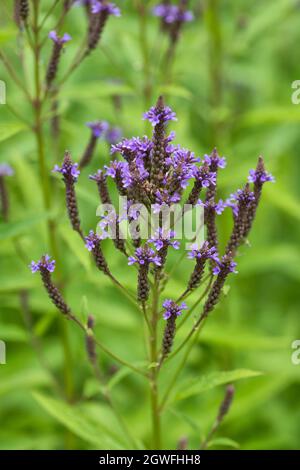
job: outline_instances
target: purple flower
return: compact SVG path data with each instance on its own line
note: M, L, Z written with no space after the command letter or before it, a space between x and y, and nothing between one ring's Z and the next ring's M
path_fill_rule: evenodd
M46 254L37 262L32 261L29 267L31 268L32 273L35 273L44 269L52 273L54 271L55 267L55 260L51 260L51 258L50 256Z
M120 128L116 127L110 127L105 133L105 140L111 145L113 145L117 143L121 137L122 136L122 132Z
M130 139L124 139L118 144L112 146L111 150L111 154L120 153L126 160L130 158L130 160L139 157L144 158L148 156L154 144L148 139L145 135L142 139L138 137L134 137Z
M209 187L210 185L215 186L216 184L216 174L215 172L211 172L209 167L208 164L204 163L201 167L194 167L193 175L196 181L200 183L202 187Z
M96 248L99 242L103 240L105 238L107 238L107 236L103 234L100 235L96 234L93 230L89 230L89 235L85 237L85 245L88 250L90 252Z
M106 12L108 15L121 16L121 14L120 10L115 4L101 0L93 0L92 3L91 11L93 14L97 14L102 12Z
M181 315L183 310L185 310L188 308L185 302L182 302L181 305L175 304L177 303L170 299L166 299L163 304L163 309L164 307L165 311L163 314L163 318L166 320L173 316L177 316L176 317Z
M109 128L109 124L105 121L95 121L93 122L87 122L86 125L91 129L94 136L94 137L99 138L103 136L105 132L107 132Z
M220 157L217 152L218 151L214 150L211 155L204 154L204 162L211 166L213 166L221 168L225 168L226 164L226 158L224 157Z
M9 165L5 163L1 164L0 165L0 177L3 176L12 176L14 175L14 171L12 167Z
M146 245L142 247L137 248L135 252L135 256L130 256L128 259L128 264L131 265L135 263L137 263L140 265L148 265L151 263L156 264L154 265L159 266L161 265L161 261L160 257L156 254L154 250L150 248Z
M226 255L224 255L221 261L218 261L218 263L213 269L213 273L214 275L218 275L222 270L226 270L227 273L237 273L239 272L235 270L235 268L237 265L237 263L233 261L230 261L228 264L228 256Z
M152 106L150 110L143 115L144 120L148 120L152 125L153 127L159 124L162 124L172 120L172 121L176 121L177 120L176 115L171 109L170 107L166 106L165 106L161 109L160 109L156 106Z
M251 171L250 169L248 180L251 183L256 183L261 185L262 184L266 182L275 182L275 178L269 173L268 174L265 170L259 169L252 169Z
M255 200L255 196L254 192L246 190L238 189L235 193L231 194L229 198L225 201L225 206L227 207L231 207L233 212L234 216L237 217L239 212L239 207L243 206L241 207L249 208Z
M217 263L219 263L219 258L217 253L217 249L214 247L209 247L209 245L207 241L205 241L200 248L196 245L193 245L191 251L188 252L188 258L191 259L210 259L216 262Z
M51 31L48 36L51 39L57 44L62 45L66 43L72 39L70 35L67 33L66 33L61 37L58 36L56 31Z
M149 238L148 243L153 243L157 251L159 251L163 248L169 246L170 246L177 250L180 248L180 242L176 240L171 240L175 238L175 232L171 230L167 230L160 228L155 232L154 237L150 239Z
M103 172L100 168L95 174L91 175L89 175L89 179L90 179L97 182L98 181L102 181L103 176Z
M163 18L166 23L170 24L176 22L189 22L193 20L194 16L192 12L190 11L184 11L179 7L175 5L167 5L161 4L154 7L153 12L154 16L160 17Z
M209 210L211 210L215 211L215 213L219 215L222 214L222 213L227 206L226 202L225 202L221 199L216 203L213 199L213 198L209 200L204 202L199 199L197 203L199 205Z
M78 169L78 163L73 163L68 159L68 160L63 162L62 166L60 167L57 165L55 165L52 171L61 173L65 178L70 179L72 180L70 181L76 182L80 172Z

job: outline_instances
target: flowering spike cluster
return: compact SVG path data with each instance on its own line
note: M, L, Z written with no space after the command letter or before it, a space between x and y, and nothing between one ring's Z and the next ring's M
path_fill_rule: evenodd
M75 187L80 172L78 169L78 164L72 161L70 153L66 150L62 166L55 165L53 171L61 173L63 176L63 180L65 184L66 192L66 204L70 222L74 230L78 232L82 236L82 232L78 209Z
M164 310L163 317L166 321L166 324L163 337L162 344L162 354L160 364L166 358L171 351L176 332L176 321L177 317L181 315L183 310L187 309L187 305L184 302L179 305L171 299L164 300L163 306Z
M188 284L187 291L190 291L198 287L201 282L203 276L206 260L211 259L217 266L219 262L217 251L215 247L210 247L206 240L199 249L197 246L193 247L191 251L189 251L188 256L189 259L195 259L196 263L195 267L190 277Z
M180 242L174 239L175 237L175 232L172 230L166 230L162 228L157 229L157 230L152 238L147 241L154 244L155 248L159 253L160 259L160 265L155 267L155 271L158 275L161 272L165 265L167 257L169 246L177 250L180 248Z
M100 271L107 275L111 275L105 258L102 251L101 247L101 243L102 239L96 234L91 230L89 233L89 235L85 237L85 243L86 247L93 255L96 265Z
M51 276L55 268L55 260L51 260L50 255L45 255L37 262L32 261L30 268L33 273L40 272L41 277L45 288L50 298L56 307L65 315L69 315L71 311L68 305L67 305L58 289L53 283Z
M57 74L58 66L62 50L63 50L64 44L71 40L71 36L66 33L61 37L58 36L56 31L51 31L48 36L53 42L53 47L51 57L48 66L46 76L46 81L48 88L52 84Z
M95 49L100 41L103 30L108 19L110 15L116 16L120 16L120 11L118 7L112 3L105 0L96 0L92 2L91 7L89 30L87 49L88 53Z
M0 191L1 213L4 221L8 221L9 207L9 197L6 185L5 179L7 176L11 176L15 173L14 172L13 168L9 166L10 165L3 163L5 164L0 164Z

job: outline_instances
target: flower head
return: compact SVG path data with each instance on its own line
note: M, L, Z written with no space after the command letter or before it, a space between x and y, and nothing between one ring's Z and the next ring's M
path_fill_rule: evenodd
M217 251L218 250L214 247L209 247L209 245L207 241L205 241L200 248L196 244L191 246L192 250L188 252L188 258L191 259L210 259L216 262L217 263L219 263L219 259Z
M173 5L168 5L160 4L155 7L154 6L153 12L154 16L161 17L166 23L171 24L177 22L189 22L193 20L194 16L192 12L190 11L185 11L181 8L179 6Z
M163 309L164 307L165 311L163 314L163 318L167 321L170 317L174 316L176 317L181 315L183 310L187 309L188 308L185 302L182 302L181 305L175 304L177 303L170 299L166 299L163 304Z
M215 275L219 275L222 271L226 273L226 275L229 273L235 273L236 275L237 271L236 272L235 268L237 265L237 263L231 260L228 256L229 255L224 255L220 261L218 261L218 263L213 269L213 274Z
M5 163L1 164L0 165L0 177L3 176L12 176L14 175L14 171L12 167L9 165Z
M85 245L88 250L88 251L92 251L93 249L97 247L98 243L101 241L101 237L92 230L90 230L89 235L85 237Z
M225 206L227 207L231 207L234 215L236 217L238 216L240 207L241 208L249 208L255 200L255 195L253 191L250 191L250 189L248 183L244 189L238 189L235 193L231 194L229 198L225 201Z
M255 170L254 169L250 170L249 174L248 181L255 184L260 185L264 184L266 182L275 182L275 179L270 173L266 172L263 160L260 156L257 166Z
M159 124L164 124L168 122L169 121L175 121L177 120L175 112L173 112L171 108L163 104L162 97L159 103L159 105L151 107L150 110L143 115L143 118L151 123L153 127Z
M210 167L211 168L221 168L221 169L225 168L226 164L226 158L224 157L220 157L218 154L216 149L214 149L211 155L204 154L204 159L203 159L205 163L207 163Z
M91 11L93 14L97 14L103 12L107 13L108 15L121 16L121 14L120 10L115 4L101 0L93 0L92 2Z
M117 143L121 137L122 136L122 132L120 128L116 127L109 127L109 128L105 133L105 140L111 145L113 145Z
M70 35L67 33L66 33L61 37L59 37L56 31L51 31L48 36L49 38L53 40L53 42L62 46L63 45L68 42L72 39Z
M64 177L65 179L70 180L74 182L76 182L80 172L78 169L78 163L73 163L68 153L67 152L62 165L60 168L57 164L54 167L53 172L57 172L61 173Z
M214 172L210 171L209 165L205 162L202 166L198 167L194 167L193 175L196 181L200 183L202 187L216 186L216 172Z
M107 132L109 128L109 124L105 121L96 121L92 122L87 122L86 124L92 131L94 137L99 138L103 136L105 132Z
M55 267L55 260L51 260L51 258L50 256L46 254L37 262L32 261L29 267L30 267L32 273L35 273L42 270L45 270L52 273L54 271Z
M157 251L159 251L163 248L169 246L170 246L177 250L180 248L180 242L176 240L174 240L175 236L175 232L172 230L166 230L162 228L159 228L151 239L148 240L148 243L153 243Z
M143 247L141 247L137 248L135 252L135 256L130 256L128 259L128 264L131 265L135 263L137 263L140 265L148 265L151 263L155 264L156 266L160 266L161 264L161 260L159 256L155 253L155 251L145 244Z
M197 203L199 205L203 207L208 210L213 211L218 215L221 215L227 205L226 202L225 202L221 199L217 202L215 202L213 198L212 198L207 201L204 202L199 199Z

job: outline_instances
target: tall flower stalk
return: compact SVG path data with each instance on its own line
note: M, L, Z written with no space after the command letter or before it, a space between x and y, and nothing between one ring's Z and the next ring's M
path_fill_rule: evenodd
M164 445L161 418L176 383L205 322L221 299L224 286L230 276L237 273L235 256L248 235L261 199L263 184L274 179L265 169L263 159L259 158L256 168L250 171L249 181L224 202L218 199L218 189L219 169L225 168L225 158L219 156L216 149L202 158L196 156L193 152L174 144L175 134L166 132L170 121L176 120L176 114L159 97L157 104L143 115L153 126L152 137L124 139L118 144L112 146L112 159L110 164L100 169L92 177L96 182L100 198L103 203L112 203L105 179L112 178L119 194L127 197L126 212L102 215L96 234L92 229L87 235L82 230L76 199L75 186L79 176L78 168L67 153L61 166L56 166L55 170L62 174L66 191L66 208L72 228L78 233L93 257L97 269L109 278L135 306L137 311L145 323L149 360L146 366L138 367L119 357L97 340L93 332L93 322L89 323L85 338L88 357L94 369L98 370L96 351L97 344L104 353L130 368L149 382L152 423L152 436L149 448L161 449ZM191 267L184 291L174 298L164 299L163 294L167 281L168 255L171 250L179 248L175 230L165 230L165 222L161 212L175 203L190 201L190 207L203 207L206 229L206 239L188 246L187 258L191 260ZM136 248L136 240L126 240L129 247L128 265L137 267L136 294L114 276L102 241L111 237L112 228L123 219L134 223L134 227L141 227L143 222L143 207L148 215L158 214L158 228L151 236L139 234L139 246ZM54 263L45 255L38 263L33 262L31 268L33 272L39 271L48 296L65 317L70 319L85 331L84 326L66 303L51 279ZM220 251L216 220L224 210L231 210L233 219L231 234L224 252ZM228 388L214 425L203 445L205 448L211 436L216 431L230 407L233 396L233 388ZM183 349L184 353L162 396L160 388L160 378L166 363L173 361ZM185 338L180 342L175 334L183 323L190 321L190 328ZM193 306L188 305L189 296L201 289L202 308L199 301ZM188 316L194 309L196 314L194 322ZM182 206L182 215L187 210ZM126 251L119 250L126 256Z

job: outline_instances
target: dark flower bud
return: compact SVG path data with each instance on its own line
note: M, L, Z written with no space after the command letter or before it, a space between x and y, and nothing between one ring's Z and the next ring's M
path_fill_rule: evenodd
M78 169L78 164L72 162L70 153L66 150L62 166L55 165L53 171L61 173L63 176L63 180L65 184L66 192L66 204L69 217L73 229L79 233L82 238L83 236L80 220L75 189L75 184L80 173Z
M6 184L5 178L8 176L12 176L14 173L13 169L7 164L0 164L0 193L1 213L4 221L8 221L9 207L9 197L7 189Z
M106 261L101 248L101 238L91 230L89 233L89 235L85 237L85 243L87 248L93 255L96 265L100 271L104 272L106 275L110 275L110 272Z
M56 307L65 315L69 315L71 312L70 307L67 305L57 287L53 283L51 278L51 274L55 268L55 260L51 260L50 256L46 255L40 259L37 263L33 261L30 266L32 273L40 272L43 283L46 290L50 298Z
M53 40L53 45L52 54L48 66L46 76L46 81L48 88L49 88L55 78L57 74L58 66L61 54L65 43L71 40L71 36L67 33L60 37L57 35L56 31L51 31L49 34L49 38Z
M150 264L152 263L157 266L161 266L161 258L156 254L154 250L147 245L145 245L136 249L135 255L128 258L128 264L131 265L138 262L139 268L138 277L137 296L138 300L142 303L146 302L149 296L149 282L148 278L149 268Z
M27 0L20 0L16 3L19 3L19 15L21 19L22 19L25 24L27 20L29 15L29 1Z
M177 317L181 315L183 310L187 309L187 305L183 302L180 306L170 299L169 299L163 303L163 307L165 311L163 315L164 319L166 320L166 324L163 337L162 346L162 354L160 364L161 365L163 361L169 354L171 352L176 331L176 321Z
M223 401L221 404L217 418L217 422L220 424L223 420L225 416L229 411L234 397L235 390L233 385L228 385L226 389L225 396Z

